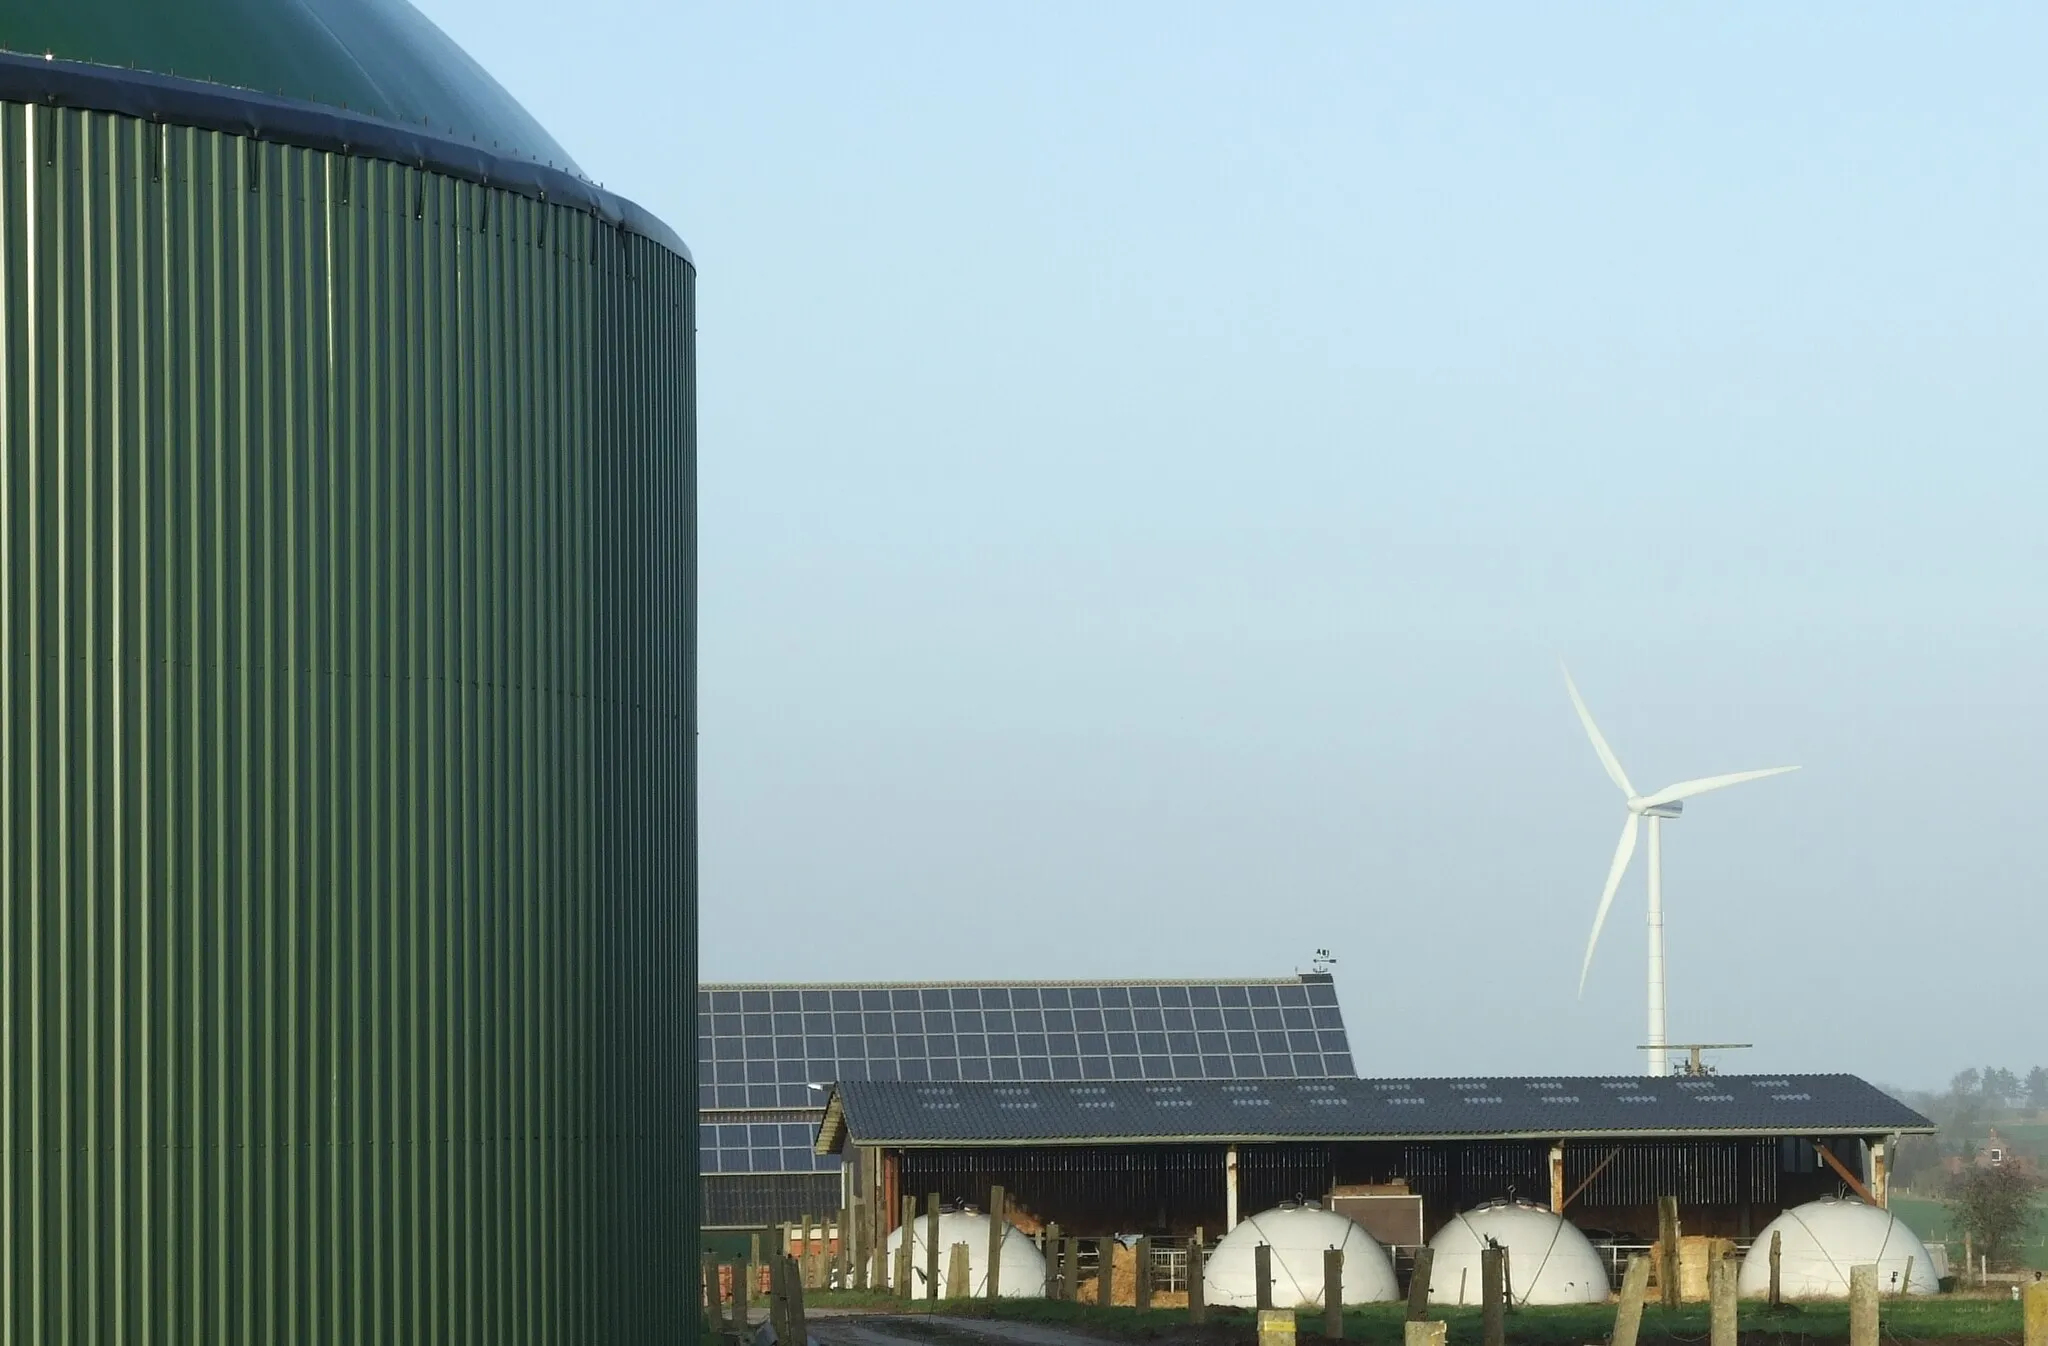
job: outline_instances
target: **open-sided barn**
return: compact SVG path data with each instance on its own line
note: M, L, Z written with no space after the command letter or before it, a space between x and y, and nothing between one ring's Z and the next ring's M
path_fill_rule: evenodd
M850 1195L894 1214L904 1196L974 1202L999 1183L1023 1210L1070 1230L1168 1235L1232 1228L1239 1218L1285 1201L1360 1192L1409 1197L1419 1242L1457 1212L1491 1199L1520 1198L1548 1205L1583 1227L1655 1233L1659 1198L1677 1197L1688 1233L1746 1237L1787 1207L1844 1189L1880 1205L1886 1198L1885 1157L1899 1135L1930 1132L1928 1120L1861 1079L1846 1075L987 1082L845 1081L831 1090L816 1151L850 1160Z

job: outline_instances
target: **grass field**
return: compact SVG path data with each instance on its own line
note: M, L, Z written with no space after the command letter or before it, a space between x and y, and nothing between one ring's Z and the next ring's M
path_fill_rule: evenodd
M1890 1208L1920 1237L1928 1242L1945 1241L1953 1244L1952 1259L1959 1261L1961 1253L1961 1233L1955 1229L1949 1204L1938 1199L1899 1195L1892 1198ZM2034 1220L2024 1239L2020 1258L2026 1267L2048 1270L2048 1197L2036 1202Z
M892 1311L947 1314L1066 1325L1108 1336L1133 1340L1204 1338L1220 1343L1251 1339L1254 1317L1246 1310L1214 1309L1208 1330L1192 1333L1184 1309L1138 1310L1042 1300L1010 1299L997 1302L973 1301L888 1305ZM1882 1309L1884 1331L1890 1338L1920 1342L2014 1342L2022 1335L2021 1305L2003 1297L1945 1297L1884 1302ZM1580 1346L1610 1337L1615 1311L1611 1304L1520 1309L1509 1315L1507 1337L1517 1346ZM1744 1303L1741 1326L1745 1337L1799 1338L1814 1341L1848 1340L1847 1303L1793 1304L1773 1313L1760 1303ZM1707 1306L1691 1305L1669 1313L1653 1305L1645 1309L1640 1341L1696 1346L1709 1334ZM1394 1344L1403 1341L1404 1305L1390 1304L1356 1308L1345 1312L1345 1341ZM1448 1322L1451 1341L1473 1342L1482 1334L1478 1308L1433 1309L1431 1316ZM877 1307L872 1295L812 1294L813 1306ZM1303 1311L1297 1319L1301 1336L1320 1336L1321 1314Z

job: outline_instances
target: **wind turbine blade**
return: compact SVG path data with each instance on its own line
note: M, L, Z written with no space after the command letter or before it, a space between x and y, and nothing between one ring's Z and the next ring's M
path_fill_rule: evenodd
M1609 777L1626 796L1633 797L1635 792L1622 767L1592 717L1566 667L1561 663L1569 694L1578 715Z
M1594 951L1620 882L1630 862L1636 845L1641 815L1630 812L1616 848L1592 929L1583 964L1579 992L1582 996Z
M1795 765L1721 775L1682 782L1667 787L1645 798L1641 803L1645 808L1690 798L1699 794L1754 780L1799 770Z

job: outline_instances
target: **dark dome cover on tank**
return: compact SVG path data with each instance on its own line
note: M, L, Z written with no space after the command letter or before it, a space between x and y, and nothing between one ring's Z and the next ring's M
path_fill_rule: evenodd
M680 239L654 216L590 183L561 145L476 61L406 0L0 0L0 97L84 107L312 147L390 159L583 207L689 256Z

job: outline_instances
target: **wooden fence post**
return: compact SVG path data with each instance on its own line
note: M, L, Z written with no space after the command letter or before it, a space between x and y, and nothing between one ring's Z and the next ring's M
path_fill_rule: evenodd
M936 1300L941 1291L939 1237L940 1195L935 1192L928 1194L926 1209L926 1254L927 1292L929 1297Z
M702 1304L712 1331L716 1332L722 1329L724 1321L724 1312L719 1268L715 1256L707 1254L701 1260Z
M1099 1251L1100 1267L1098 1281L1098 1303L1104 1307L1114 1304L1114 1267L1117 1242L1114 1236L1106 1236L1100 1240Z
M2023 1346L2048 1346L2048 1281L2035 1281L2026 1286L2023 1298Z
M971 1260L970 1247L966 1242L956 1242L950 1247L946 1284L946 1298L955 1300L967 1298L969 1293Z
M1710 1318L1710 1346L1738 1346L1738 1307L1735 1263L1724 1257L1715 1257L1709 1262Z
M1186 1272L1189 1318L1191 1324L1199 1325L1206 1322L1204 1267L1205 1257L1198 1232L1196 1240L1188 1246ZM2030 1341L2026 1346L2034 1346Z
M1782 1306L1781 1254L1782 1250L1782 1231L1774 1230L1772 1234L1768 1257L1769 1277L1769 1303L1773 1310Z
M1261 1311L1273 1309L1272 1250L1269 1244L1261 1243L1255 1246L1255 1264L1256 1308Z
M1667 1309L1677 1309L1681 1303L1679 1243L1681 1236L1677 1197L1667 1195L1659 1199L1659 1274L1661 1303Z
M1153 1291L1151 1269L1151 1247L1149 1235L1141 1235L1135 1246L1134 1291L1134 1306L1141 1310L1150 1310Z
M1341 1340L1344 1334L1343 1313L1343 1251L1334 1248L1325 1250L1323 1261L1324 1338L1331 1340Z
M749 1311L752 1288L753 1264L743 1260L735 1269L733 1288L732 1311L732 1323L744 1337L749 1327Z
M787 1346L805 1346L808 1335L804 1288L801 1276L793 1265L787 1273L789 1288L787 1316L790 1332Z
M896 1252L892 1289L899 1298L914 1299L913 1276L913 1243L916 1230L916 1197L906 1195L902 1200L900 1239Z
M1486 1246L1481 1253L1483 1346L1505 1346L1504 1283L1501 1250L1496 1246Z
M786 1253L777 1253L769 1263L769 1325L780 1346L787 1346L791 1339L789 1328L787 1257Z
M988 1268L985 1280L986 1295L991 1301L1000 1297L1000 1270L1008 1232L1005 1189L1000 1185L992 1186L989 1207L990 1235Z
M1877 1290L1876 1267L1870 1263L1850 1267L1850 1346L1878 1346L1879 1334L1879 1308Z
M1406 1322L1421 1322L1427 1318L1429 1292L1433 1267L1433 1249L1425 1245L1416 1252L1409 1282L1406 1312Z
M1641 1324L1651 1265L1649 1258L1641 1254L1635 1254L1630 1257L1624 1276L1613 1332L1611 1346L1636 1346Z

